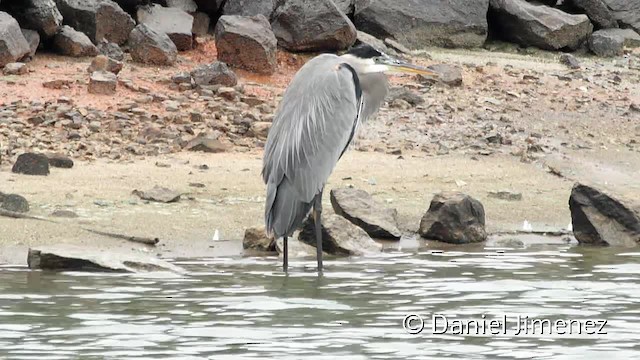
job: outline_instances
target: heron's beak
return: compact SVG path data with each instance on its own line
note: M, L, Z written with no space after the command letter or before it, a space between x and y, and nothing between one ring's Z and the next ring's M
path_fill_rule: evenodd
M410 63L395 59L383 60L383 64L386 65L391 72L408 73L421 74L419 75L437 77L438 74L426 68L412 64Z

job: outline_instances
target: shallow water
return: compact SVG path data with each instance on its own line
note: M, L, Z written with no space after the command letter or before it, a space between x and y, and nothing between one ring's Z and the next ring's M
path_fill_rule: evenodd
M615 249L592 249L568 246L538 246L517 250L494 248L476 252L436 251L390 252L377 257L327 261L325 275L319 278L314 271L315 260L293 261L289 276L282 275L277 258L217 258L174 262L190 271L187 275L148 274L142 275L67 272L50 273L12 267L0 268L0 359L203 359L249 358L308 359L407 359L600 359L604 354L613 359L640 359L640 252ZM516 334L514 328L517 315L540 319L582 321L604 319L606 334L578 335L576 327L571 335ZM482 335L482 330L464 330L473 335L434 334L431 321L432 314L442 314L453 324L454 319L507 319L507 334ZM425 329L419 334L409 334L403 327L403 319L410 314L419 315L425 322ZM413 328L421 323L415 320L409 324Z

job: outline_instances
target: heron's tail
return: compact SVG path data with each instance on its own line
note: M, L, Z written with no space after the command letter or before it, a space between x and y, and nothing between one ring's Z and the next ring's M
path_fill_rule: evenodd
M282 181L278 184L269 181L267 187L267 196L265 210L265 220L267 232L274 235L276 239L283 236L291 236L296 229L301 225L311 209L313 203L308 203L299 201L296 191L289 179L285 176Z

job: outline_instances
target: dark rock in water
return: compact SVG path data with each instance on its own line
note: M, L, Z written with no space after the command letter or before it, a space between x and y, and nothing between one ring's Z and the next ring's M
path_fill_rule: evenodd
M484 43L488 35L487 12L489 0L451 0L447 1L435 0L376 0L358 11L357 6L355 12L355 23L358 29L380 38L390 37L411 49L418 49L430 46L453 47L481 47Z
M6 64L18 61L30 54L30 48L29 44L26 40L17 21L7 13L0 11L0 67L4 67Z
M191 71L190 76L194 81L196 85L221 85L231 87L236 86L238 81L235 73L229 69L225 63L218 61L211 64L201 65Z
M158 202L167 203L178 202L180 199L182 194L173 190L163 187L155 186L151 189L146 191L134 190L132 194L137 196L144 200Z
M68 210L54 210L56 211L52 212L50 216L54 217L63 218L77 218L78 216L75 212Z
M124 61L124 53L118 44L112 43L104 39L97 45L99 53L117 61Z
M225 15L220 18L216 26L215 35L218 54L218 59L226 63L231 66L240 68L263 74L271 74L275 72L277 68L277 63L276 52L278 43L275 36L268 21L263 15L259 15L251 17L239 16L229 16Z
M129 46L131 55L134 61L147 64L162 65L173 65L177 60L177 48L170 38L166 34L155 31L144 24L140 24L132 31L129 41Z
M436 240L454 244L462 244L480 242L487 240L487 234L485 228L485 214L483 205L477 200L467 195L461 193L454 192L450 193L442 193L435 195L426 214L422 218L419 231L420 235L424 238Z
M32 59L34 57L37 51L40 44L41 39L39 34L37 31L28 29L21 29L22 33L28 44L30 48L30 51L29 55Z
M201 12L196 12L192 14L193 20L192 33L197 36L203 36L208 35L211 22L210 16L205 13Z
M397 99L401 99L405 101L413 106L416 106L424 103L425 99L415 92L408 89L404 87L395 87L390 89L387 98L387 102L392 102Z
M58 8L63 16L65 24L69 25L73 28L87 35L92 42L97 43L104 39L119 45L124 44L127 40L131 31L135 26L135 22L131 16L127 13L116 3L110 0L57 0Z
M332 214L322 218L323 251L327 253L336 255L349 256L353 255L357 256L378 253L382 250L382 246L374 241L364 230L338 215ZM298 238L302 242L314 247L316 246L315 227L313 216L309 216L303 226Z
M402 236L401 232L398 228L397 217L397 211L386 207L374 200L370 194L363 190L348 188L341 188L339 189L332 189L330 193L330 198L334 211L367 232L370 236L375 238L398 239Z
M268 19L270 18L275 7L275 0L227 0L222 11L224 15L234 15L249 16L264 15Z
M266 252L275 252L276 248L275 239L267 236L266 232L265 227L260 227L256 228L249 228L245 230L243 242L243 248Z
M454 87L463 86L463 75L461 67L456 65L448 64L436 64L428 67L428 69L438 74L437 79L426 77L419 75L419 78L427 81L432 82L437 80L444 84Z
M571 3L577 8L583 11L591 20L597 27L602 28L617 28L618 24L612 13L605 3L601 0L570 0Z
M219 153L226 152L230 149L228 146L218 140L199 136L190 141L185 147L186 150L191 151L197 151L211 153Z
M25 213L29 211L29 204L26 198L20 195L14 194L4 194L0 192L0 208L9 211L19 213Z
M190 50L193 46L193 39L192 35L193 21L193 16L184 11L177 8L167 8L157 5L140 8L137 13L138 23L145 24L155 31L166 34L172 40L179 51Z
M64 155L60 154L47 154L48 162L51 167L62 168L71 169L74 165L74 163L72 159Z
M605 192L588 185L577 183L573 187L569 201L574 236L580 244L597 245L626 246L635 246L640 244L640 206L621 199L617 199Z
M55 0L32 0L18 3L9 4L11 11L22 26L37 31L42 37L47 38L54 36L62 25L63 18L56 5ZM10 5L15 4L15 6Z
M608 57L620 56L624 54L624 48L627 47L631 48L640 47L640 34L630 29L605 29L594 32L591 36L589 42L589 47L592 52L599 56Z
M612 12L613 16L622 28L631 28L640 34L640 2L633 0L602 0Z
M576 49L587 40L593 29L593 26L586 15L572 15L551 7L529 3L523 0L490 0L491 9L489 17L494 19L491 23L496 26L496 31L507 39L524 46L534 46L545 50Z
M91 75L88 90L88 92L92 94L103 95L112 95L116 93L117 87L117 77L114 73L106 71L94 71Z
M582 66L581 65L579 61L576 57L571 54L565 54L567 53L560 55L560 63L564 64L565 65L571 69L578 69Z
M98 51L89 38L85 34L75 30L69 26L65 25L64 24L54 38L54 47L60 54L74 57L93 56L97 55Z
M331 0L318 0L311 2L300 0L285 0L280 2L276 8L272 17L272 26L279 46L291 51L334 51L346 49L355 43L357 36L355 27L349 18L344 15Z
M160 271L164 272L168 271L183 274L184 270L170 263L147 254L132 251L128 252L112 250L106 251L107 250L94 249L90 251L83 247L68 245L58 245L54 246L44 246L36 248L30 248L27 260L29 268L33 269L52 270L90 271L109 272L127 272L131 273Z
M24 153L19 156L13 166L12 171L14 173L30 175L37 175L44 176L50 174L49 167L49 163L48 159L45 155L41 154L31 153Z

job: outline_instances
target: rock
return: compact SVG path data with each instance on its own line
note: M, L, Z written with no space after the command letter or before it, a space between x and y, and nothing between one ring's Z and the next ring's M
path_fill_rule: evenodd
M428 69L438 74L438 81L449 86L456 87L463 85L463 79L462 68L456 65L450 64L436 64L428 67ZM429 81L433 81L434 79L426 77L421 76L420 74L419 78Z
M3 73L6 75L23 75L28 74L29 70L28 66L24 63L10 63L5 65L3 69Z
M20 174L45 176L50 173L49 168L49 164L48 159L45 155L33 153L24 153L19 155L15 163L12 168L12 172Z
M30 269L88 271L125 272L133 273L144 272L172 272L182 274L186 273L183 269L151 255L146 254L142 252L94 249L88 251L86 247L63 244L59 245L45 246L29 249L27 261Z
M129 46L131 55L134 61L147 64L162 65L171 65L175 63L177 59L177 48L170 38L166 34L155 31L144 24L140 24L132 31L129 41Z
M204 36L209 33L210 23L211 22L210 17L206 13L200 12L196 12L192 14L193 20L192 33L197 36Z
M112 43L104 39L97 45L98 52L103 55L114 60L119 61L124 61L124 53L118 44Z
M193 25L193 16L184 11L177 8L167 8L155 4L150 6L138 9L137 16L138 22L146 25L150 28L160 33L166 34L173 42L178 50L181 51L192 49L193 45L192 31Z
M259 122L253 122L250 127L250 130L253 135L259 139L266 140L270 129L273 123L269 122L263 122L257 121Z
M61 209L53 211L50 215L51 217L64 218L77 218L78 216L75 212L68 210L59 210Z
M88 73L93 73L97 71L105 71L110 72L117 75L121 71L123 67L123 62L112 59L104 55L99 55L94 58L92 62L88 68Z
M88 90L88 92L92 94L105 95L112 95L116 93L117 83L117 77L114 73L105 71L94 71L91 75Z
M29 55L32 59L34 57L37 51L40 44L41 39L39 33L36 31L28 29L21 29L24 37L26 40L30 48L30 52Z
M190 76L194 81L196 85L221 85L231 87L236 86L238 81L235 73L229 69L225 63L218 61L214 62L213 64L201 65L191 71Z
M64 23L81 32L87 35L92 42L97 43L104 39L119 45L126 43L132 30L136 24L132 17L127 13L116 3L110 0L57 0L58 8L62 14L64 19Z
M37 31L42 37L47 38L54 36L62 25L63 19L62 15L58 9L54 0L32 0L24 2L26 3L14 12L19 23L26 28Z
M236 101L238 96L237 97L237 92L235 88L227 87L220 87L217 92L217 95L229 101Z
M29 204L26 198L20 195L14 194L4 194L0 192L0 208L9 211L19 213L27 213L29 210Z
M341 188L339 189L332 189L330 193L330 200L335 213L344 217L352 223L361 228L373 238L400 239L402 233L398 228L397 215L397 211L394 209L387 208L373 199L366 191L352 188Z
M23 34L17 21L7 13L0 11L0 67L4 67L6 64L18 61L30 54L30 47Z
M571 54L566 54L566 53L560 55L560 63L564 64L565 65L571 69L578 69L582 66L581 65L579 61L576 57Z
M51 167L62 168L68 169L73 168L74 164L73 160L67 156L60 154L50 153L52 154L46 154L49 164Z
M331 0L318 0L311 2L300 0L282 0L275 10L272 19L273 31L278 41L278 45L290 51L334 51L346 49L353 45L357 39L356 29L352 22L337 7Z
M523 198L522 193L518 193L506 190L502 190L500 191L491 191L488 193L488 197L502 200L511 201L521 201Z
M387 97L387 101L392 102L398 99L404 100L405 101L412 106L416 106L424 103L425 101L423 97L413 91L408 89L405 87L394 87L389 90Z
M91 56L97 55L98 51L89 38L85 34L75 30L69 26L64 25L54 37L54 46L59 53L63 55L76 57Z
M259 15L264 15L268 20L271 16L275 7L275 0L227 0L223 8L223 14L226 15L254 16Z
M509 40L524 46L534 46L545 50L576 49L587 40L593 29L593 26L586 15L571 15L560 10L543 5L537 5L521 0L490 0L491 9L489 17L497 32Z
M145 191L135 190L131 193L137 196L144 200L156 202L169 203L178 202L180 199L182 194L173 190L155 185L152 189Z
M192 77L190 73L184 72L183 72L173 75L171 79L173 83L178 84L183 84L187 83L190 84L192 80Z
M192 13L197 11L198 7L194 0L165 0L166 6L172 8L176 8L188 13Z
M592 52L599 56L608 57L620 56L624 54L624 47L640 47L640 34L630 29L603 29L593 33L589 41L589 47Z
M288 255L289 259L294 258L316 258L316 248L300 241L296 237L292 237L288 239ZM283 238L278 238L275 243L276 243L276 250L280 256L283 252ZM324 254L329 255L325 251Z
M602 0L570 0L571 3L577 8L583 11L598 28L617 28L618 24L611 11Z
M486 241L487 235L485 228L485 214L483 205L477 200L467 195L453 192L455 193L442 193L435 195L426 214L422 218L419 231L420 235L424 238L442 241L447 243L460 244L479 242Z
M356 226L341 216L335 214L331 214L322 218L323 251L329 254L345 256L359 256L377 253L381 252L382 246L374 241L364 230ZM299 234L298 240L311 246L316 247L315 224L313 220L313 216L309 216L303 225L302 229Z
M277 68L276 52L278 43L269 23L267 19L262 15L250 17L229 15L225 15L220 18L216 26L215 33L216 45L218 53L218 59L226 63L231 66L265 74L271 74L275 72Z
M366 44L386 54L396 56L395 50L391 49L381 40L367 33L361 31L357 31L357 42Z
M640 242L640 207L636 204L623 199L619 199L601 190L589 185L577 183L573 187L569 201L574 236L580 244L597 245L626 246L637 246Z
M42 83L43 87L50 89L63 89L63 88L71 86L72 82L71 80L61 79L56 79L54 80L46 81Z
M429 46L452 47L481 47L487 38L488 31L487 12L489 0L451 0L447 1L435 0L376 0L358 12L356 8L355 23L357 28L379 38L385 38L390 37L411 49L421 49Z
M267 236L266 233L265 227L260 227L256 228L249 228L245 230L243 241L243 248L266 252L275 252L276 250L275 239Z
M195 151L211 153L219 153L226 152L230 149L228 146L216 139L199 136L189 142L185 147L186 150L191 151Z
M633 0L601 0L606 4L621 27L626 28L631 28L640 34L640 2Z

